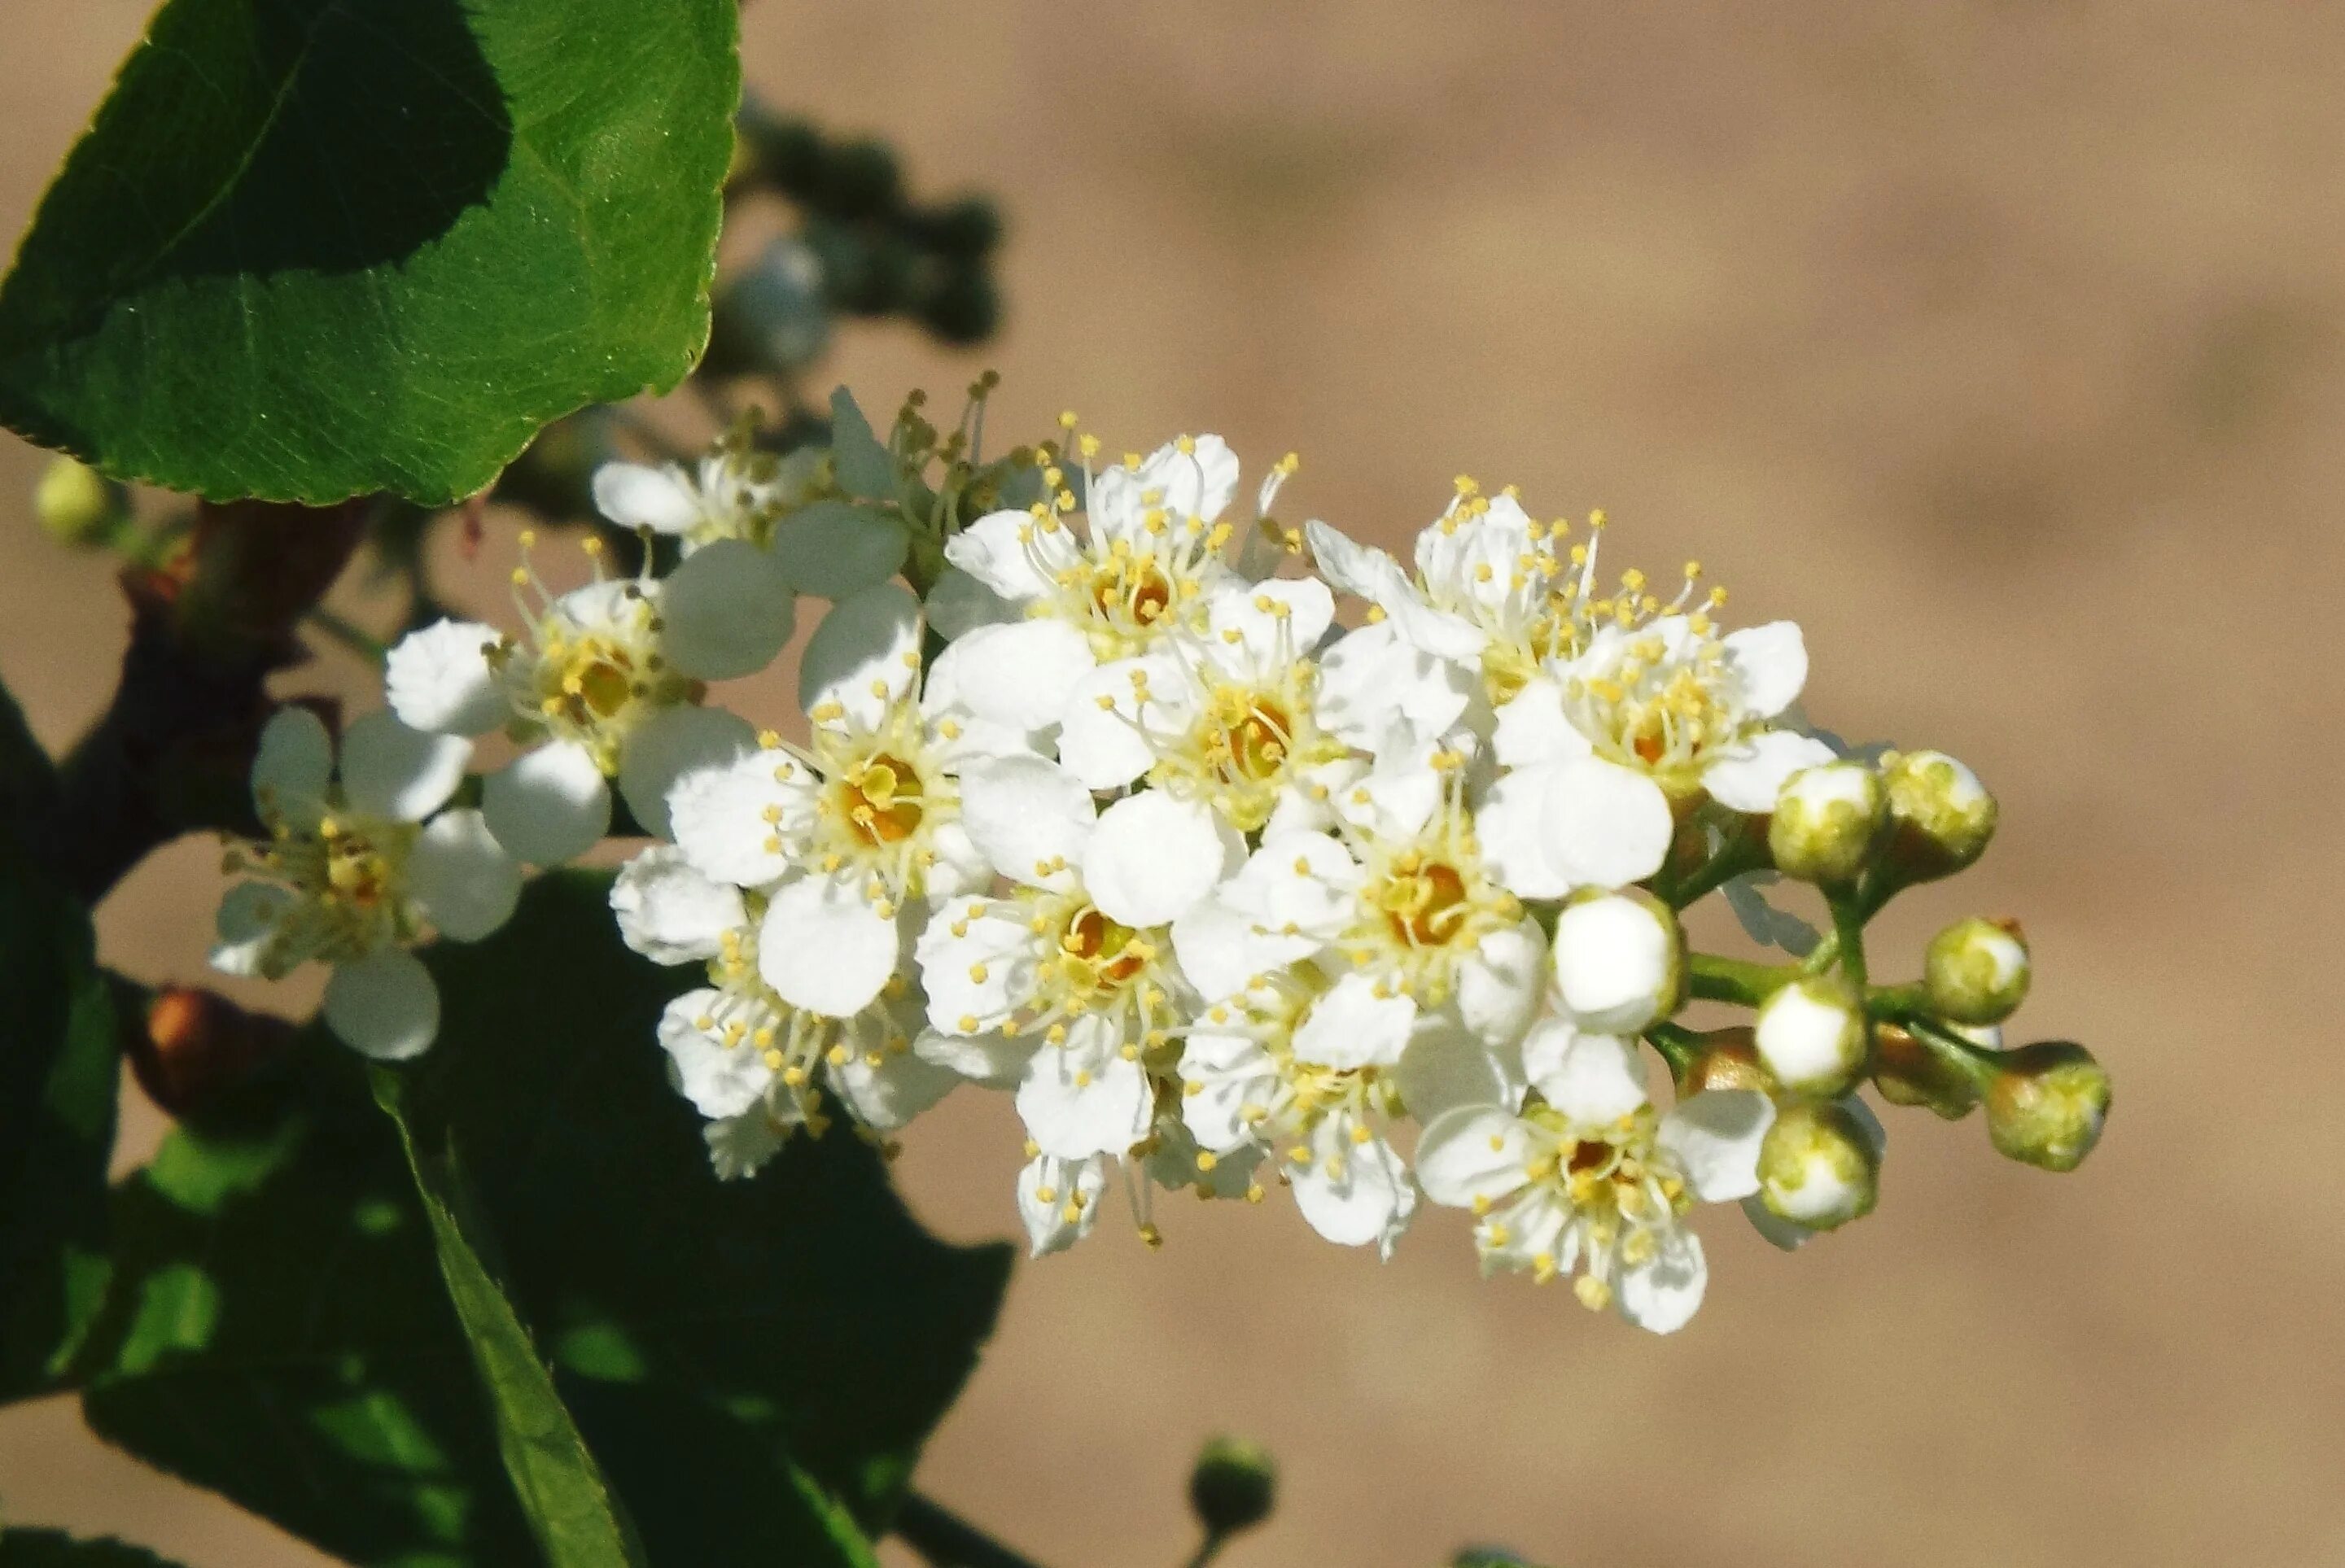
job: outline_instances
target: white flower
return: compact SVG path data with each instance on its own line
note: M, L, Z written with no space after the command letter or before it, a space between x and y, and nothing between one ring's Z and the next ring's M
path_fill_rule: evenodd
M482 734L502 723L530 749L486 781L482 806L499 840L523 860L541 865L559 864L589 849L609 828L614 778L640 824L665 836L666 789L685 770L746 750L755 733L743 720L697 705L700 685L675 666L669 656L658 582L602 578L598 541L586 541L597 580L559 597L547 591L527 566L516 569L513 581L527 625L522 639L505 637L482 623L443 621L404 638L389 654L385 686L393 711L415 728L458 735ZM535 592L534 607L519 595L524 588Z
M1079 503L1066 474L1048 453L1039 457L1050 498L1028 509L989 512L947 541L948 571L936 596L952 609L950 629L968 626L955 643L965 666L968 700L980 716L1025 731L1056 725L1076 684L1096 663L1147 653L1174 631L1203 632L1209 592L1244 581L1228 561L1236 525L1223 519L1239 484L1238 460L1219 436L1182 437L1142 460L1135 454L1101 471L1083 473L1085 526L1078 531L1071 517ZM1259 498L1264 509L1293 465L1291 458L1275 466ZM1098 450L1094 438L1080 443L1085 464Z
M706 878L673 846L654 845L631 860L614 883L611 897L624 939L636 951L663 964L704 962L709 983L673 999L660 1019L656 1037L670 1057L675 1086L712 1124L708 1141L721 1176L749 1175L800 1126L819 1136L827 1123L816 1091L818 1083L861 1125L883 1132L899 1128L946 1095L960 1079L914 1053L912 1035L919 1027L919 999L900 978L848 1017L831 1017L792 1007L766 983L758 966L760 895Z
M719 540L740 540L762 547L770 542L776 522L787 510L811 501L829 485L827 451L820 448L802 448L782 458L758 450L753 444L754 420L744 419L723 433L690 472L675 463L654 467L625 462L606 462L596 470L592 482L596 507L608 520L627 529L645 528L680 540L687 554Z
M1061 1251L1088 1236L1095 1224L1112 1162L1107 1156L1097 1154L1072 1159L1044 1154L1030 1144L1028 1163L1020 1169L1016 1186L1019 1210L1030 1236L1030 1256L1037 1258Z
M1576 1027L1590 1032L1633 1036L1676 1011L1684 986L1683 937L1669 908L1640 890L1575 898L1558 912L1552 947L1556 1000Z
M1152 1065L1168 1065L1187 986L1173 959L1168 927L1215 885L1235 852L1234 841L1203 814L1153 790L1128 797L1097 814L1090 792L1061 767L1036 756L1011 756L974 763L962 774L963 820L979 850L1018 886L1009 897L947 901L930 919L917 946L933 1025L943 1036L983 1044L948 1048L997 1060L989 1077L1019 1072L1018 1108L1042 1151L1065 1158L1124 1151L1143 1137L1151 1121Z
M1103 663L1076 684L1060 727L1060 760L1091 789L1114 789L1142 779L1183 801L1201 803L1241 833L1256 831L1275 820L1284 826L1323 825L1332 819L1325 805L1332 789L1351 783L1363 770L1344 743L1321 729L1315 718L1317 668L1308 656L1332 621L1333 602L1324 584L1309 581L1227 584L1205 593L1202 631L1168 636L1151 653Z
M1326 658L1331 723L1353 744L1378 750L1396 733L1405 744L1437 738L1474 705L1481 715L1472 727L1487 738L1489 710L1514 696L1544 662L1578 652L1585 637L1571 595L1560 589L1568 562L1558 547L1568 526L1529 518L1511 488L1492 498L1461 477L1451 504L1416 541L1414 576L1381 550L1360 546L1324 522L1306 525L1313 555L1333 586L1369 601L1370 623L1342 640Z
M868 1005L899 966L899 926L923 901L969 893L987 884L991 872L965 829L958 769L986 734L940 696L935 682L921 692L918 605L904 590L883 584L835 606L808 645L800 674L812 727L807 746L790 746L768 731L757 750L678 779L668 799L673 828L682 853L702 875L760 895L764 908L760 952L765 979L790 1005L837 1017L854 1015Z
M1388 1064L1335 1067L1299 1057L1293 1040L1325 985L1307 965L1209 1007L1190 1031L1180 1059L1182 1121L1199 1149L1193 1163L1210 1174L1237 1157L1275 1161L1307 1222L1325 1238L1344 1245L1376 1245L1387 1259L1416 1208L1416 1187L1386 1136L1390 1126L1404 1111L1397 1077ZM1246 1196L1259 1199L1262 1189L1251 1183Z
M1673 825L1672 803L1695 803L1704 794L1734 811L1771 811L1783 781L1801 768L1833 759L1830 746L1812 737L1771 726L1799 694L1808 665L1799 629L1786 621L1718 636L1706 612L1668 612L1646 620L1645 599L1593 630L1584 652L1551 664L1497 711L1495 742L1499 760L1513 770L1500 788L1535 820L1544 868L1524 849L1525 871L1533 882L1619 886L1653 874L1667 854Z
M1436 1202L1473 1209L1483 1267L1529 1270L1538 1280L1577 1274L1574 1291L1591 1310L1612 1304L1630 1321L1655 1332L1674 1332L1698 1310L1707 1281L1700 1240L1680 1223L1694 1200L1728 1201L1757 1191L1759 1151L1774 1110L1764 1096L1751 1090L1711 1090L1693 1095L1658 1118L1644 1094L1642 1066L1629 1044L1607 1035L1573 1037L1554 1070L1542 1075L1543 1095L1518 1115L1498 1108L1459 1108L1436 1119L1419 1143L1416 1173L1426 1193Z
M1251 978L1308 959L1337 977L1294 1037L1298 1056L1330 1066L1396 1065L1425 1016L1448 1010L1470 1035L1493 1045L1518 1039L1536 1004L1544 945L1537 925L1490 872L1455 783L1458 758L1444 754L1381 767L1339 796L1337 833L1297 832L1270 835L1234 877L1175 930L1183 959L1208 999L1228 995Z
M343 737L339 774L326 726L307 709L288 707L276 713L263 733L252 771L254 804L269 838L228 855L228 869L253 874L228 890L218 912L213 965L226 973L277 978L311 959L334 966L321 1009L330 1028L351 1047L381 1059L403 1059L427 1048L437 1033L440 1000L431 976L408 950L431 926L451 940L478 940L509 919L519 894L521 868L490 832L478 810L440 810L462 782L471 744L411 729L385 712L355 720Z

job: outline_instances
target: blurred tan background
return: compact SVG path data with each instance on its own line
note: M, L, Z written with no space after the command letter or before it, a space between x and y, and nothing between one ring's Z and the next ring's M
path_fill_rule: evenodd
M1517 1280L1479 1282L1458 1217L1428 1213L1389 1266L1318 1242L1286 1205L1172 1209L1161 1256L1111 1222L1074 1254L1020 1270L996 1346L929 1453L923 1483L1048 1563L1170 1568L1191 1543L1181 1484L1196 1442L1223 1428L1267 1442L1284 1465L1281 1512L1226 1562L1423 1564L1478 1539L1561 1564L2300 1564L2345 1561L2344 1115L2328 1085L2345 683L2321 620L2345 587L2345 9L2279 0L1733 5L792 5L764 0L744 17L751 79L777 103L897 142L920 190L983 187L1007 206L1009 330L981 361L947 359L903 330L848 332L835 369L880 409L919 381L946 396L982 361L1006 373L993 430L1033 429L1071 406L1117 450L1211 427L1260 464L1300 449L1293 505L1397 546L1440 505L1454 472L1518 484L1542 514L1609 507L1621 544L1661 573L1699 555L1746 619L1798 618L1816 660L1811 711L1842 732L1955 750L2005 798L2003 837L1977 871L1894 911L1875 967L1910 968L1937 923L1972 910L2025 917L2040 966L2021 1037L2080 1037L2114 1067L2118 1105L2103 1149L2065 1179L1998 1160L1980 1126L1898 1112L1875 1218L1787 1258L1715 1214L1710 1304L1686 1333L1656 1340ZM0 1413L0 1492L12 1519L118 1531L202 1568L320 1562L229 1508L102 1451L59 1402ZM143 21L146 0L0 1L0 235L14 236ZM109 689L125 617L104 563L24 541L0 574L0 669L48 742L67 743ZM1013 1230L1014 1124L1005 1104L962 1094L912 1136L902 1180L930 1222L962 1239ZM192 977L200 966L210 851L187 845L142 870L102 912L107 956L139 976ZM39 458L0 437L0 499L24 496Z

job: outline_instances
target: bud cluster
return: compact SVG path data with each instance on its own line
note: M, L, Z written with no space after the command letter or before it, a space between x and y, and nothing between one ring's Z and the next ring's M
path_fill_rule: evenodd
M1483 1268L1522 1271L1657 1332L1683 1325L1707 1287L1697 1206L1737 1201L1763 1233L1788 1243L1873 1210L1883 1139L1857 1087L1956 1116L1983 1102L1999 1150L2056 1169L2083 1158L2106 1110L2106 1080L2076 1047L2002 1051L1995 1029L2026 992L2028 951L2014 924L1965 920L1939 936L1915 983L1875 984L1863 951L1864 923L1897 891L1974 861L1993 829L1994 802L1958 762L1927 752L1858 761L1794 720L1808 653L1789 621L1730 630L1698 563L1669 588L1605 563L1606 519L1548 520L1464 477L1404 562L1318 521L1293 527L1274 512L1295 460L1281 460L1242 504L1238 458L1211 434L1110 460L1070 414L1053 438L988 464L975 451L987 381L949 435L909 404L883 440L841 394L828 446L774 458L736 430L692 470L606 464L592 486L606 520L674 539L678 565L559 592L517 572L518 630L442 621L391 650L386 681L400 734L460 769L470 737L501 727L522 749L459 813L436 777L366 818L373 859L360 920L326 847L318 916L240 950L253 967L399 952L428 926L463 937L502 919L513 862L554 865L604 837L619 800L652 840L615 877L611 905L630 946L695 974L655 1031L723 1177L750 1176L791 1138L844 1118L881 1142L963 1084L1010 1093L1027 1136L1014 1199L1038 1255L1089 1236L1115 1190L1153 1246L1162 1192L1260 1202L1279 1187L1323 1238L1391 1253L1426 1201L1468 1211ZM1763 870L1814 884L1832 910L1832 933L1796 963L1771 966L1690 951L1681 914L1693 898ZM800 661L801 714L735 716L707 685L765 669L791 638L800 599L828 602ZM452 816L505 868L480 911L462 908L422 848ZM1748 1006L1748 1023L1698 1036L1673 1021L1691 998ZM279 814L305 845L367 793ZM330 788L320 741L299 779L312 795ZM1675 1093L1654 1100L1653 1063L1669 1066Z

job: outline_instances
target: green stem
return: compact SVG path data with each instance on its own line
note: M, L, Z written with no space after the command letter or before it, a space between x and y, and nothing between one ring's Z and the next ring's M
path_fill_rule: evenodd
M1863 936L1866 914L1860 900L1852 895L1834 895L1830 899L1834 929L1834 942L1841 966L1850 984L1862 995L1868 983L1866 959Z
M1744 830L1738 830L1706 864L1696 870L1683 883L1661 888L1661 896L1674 908L1681 910L1738 875L1762 867L1766 863L1764 842Z
M1208 1532L1193 1555L1188 1559L1185 1568L1204 1568L1217 1558L1229 1539L1229 1535Z
M1927 1010L1927 988L1918 982L1901 985L1872 986L1866 994L1867 1012L1876 1019L1893 1021Z
M384 642L337 612L320 606L309 610L306 618L309 624L381 670L387 663L388 647Z
M1687 958L1690 986L1693 997L1756 1007L1781 986L1800 976L1801 969L1795 966L1774 966L1697 952Z
M1908 1012L1890 1020L1903 1027L1939 1060L1969 1078L1977 1088L1984 1090L2002 1067L1998 1054L1954 1034L1935 1019Z
M1663 1023L1655 1025L1647 1030L1644 1037L1667 1060L1674 1082L1682 1085L1700 1054L1700 1047L1692 1032L1678 1025Z
M906 1492L900 1502L892 1525L893 1532L934 1568L1038 1568L1032 1562L1000 1543L969 1522L917 1492Z

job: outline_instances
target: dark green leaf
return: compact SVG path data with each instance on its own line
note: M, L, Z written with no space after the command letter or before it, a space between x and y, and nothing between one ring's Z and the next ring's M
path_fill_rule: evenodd
M755 1179L725 1184L711 1174L698 1116L670 1087L654 1031L663 1003L692 976L649 965L621 946L607 907L608 876L570 872L538 879L512 926L484 944L443 946L431 956L446 1000L442 1039L421 1066L446 1108L472 1186L500 1239L513 1301L552 1351L565 1399L657 1562L802 1561L807 1517L777 1508L799 1463L868 1531L880 1529L928 1432L959 1391L997 1311L1010 1257L1006 1248L955 1249L927 1236L893 1195L878 1154L841 1124L819 1142L798 1138Z
M106 1172L114 1140L118 1077L113 1011L107 984L96 968L88 915L39 867L17 831L53 788L53 770L5 692L0 692L0 1400L40 1391L55 1378L96 1306L106 1281Z
M599 1467L563 1407L547 1368L466 1229L478 1229L452 1148L425 1130L421 1137L399 1074L379 1067L371 1075L378 1099L395 1123L427 1217L452 1304L468 1337L482 1382L488 1393L506 1470L550 1568L597 1568L644 1562L639 1543L615 1507Z
M951 1249L921 1232L889 1189L879 1157L842 1127L820 1142L797 1141L752 1182L719 1183L709 1170L697 1118L668 1085L653 1024L685 976L640 961L619 944L606 905L608 877L575 873L539 878L512 926L489 942L431 955L445 994L442 1037L408 1076L461 1150L508 1300L553 1363L558 1390L655 1563L858 1563L843 1523L879 1530L929 1431L957 1392L991 1322L1008 1271L1006 1249ZM117 1198L117 1283L94 1339L85 1409L105 1435L165 1468L217 1489L336 1554L363 1563L529 1563L533 1553L400 1148L348 1053L317 1030L305 1035L289 1111L252 1112L250 1131L178 1132Z
M548 420L582 405L675 384L701 347L738 79L733 0L168 0L46 197L0 295L0 422L115 474L202 493L320 502L381 490L439 504L479 490Z
M0 1568L175 1568L170 1562L145 1549L109 1538L78 1539L60 1531L27 1528L0 1529Z
M338 1557L363 1564L529 1563L536 1553L508 1483L470 1355L440 1277L432 1239L391 1125L370 1099L357 1058L320 1039L307 1039L290 1083L261 1086L249 1105L218 1108L204 1130L175 1130L150 1166L118 1187L115 1205L116 1281L81 1363L85 1413L99 1433L157 1466L225 1494Z

